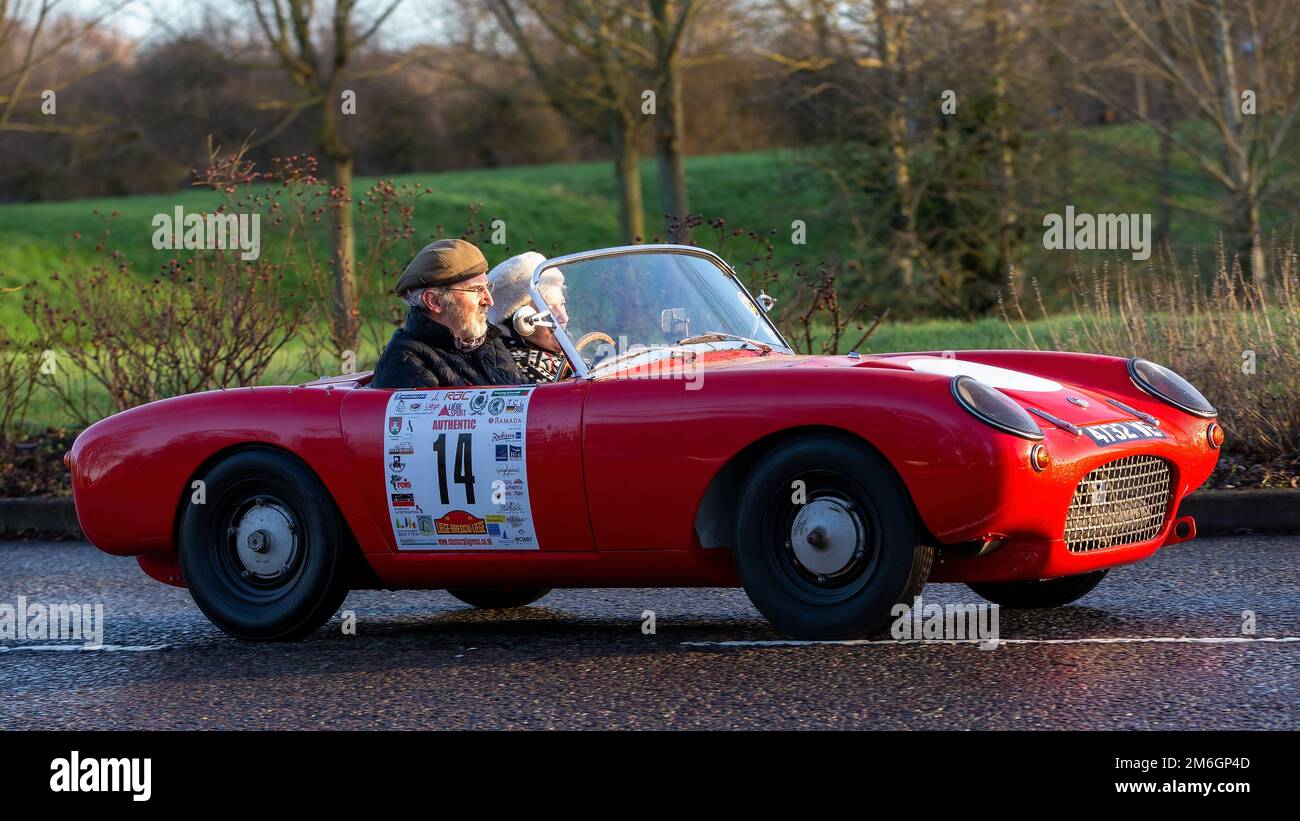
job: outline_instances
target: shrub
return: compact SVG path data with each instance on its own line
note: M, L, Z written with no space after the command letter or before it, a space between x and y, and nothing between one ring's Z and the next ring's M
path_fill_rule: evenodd
M35 379L40 360L36 353L13 337L7 329L0 327L0 441L8 441L17 437L22 426L35 384ZM15 291L6 290L5 295L13 294Z
M1270 269L1267 278L1246 277L1238 261L1228 259L1220 241L1215 271L1206 283L1201 277L1194 257L1188 269L1166 250L1139 274L1126 264L1108 265L1085 276L1075 270L1073 312L1068 323L1047 323L1052 348L1148 358L1174 369L1195 384L1218 409L1228 436L1226 450L1255 459L1293 458L1300 449L1300 280L1297 270L1297 251L1294 239L1285 246L1274 245L1269 255ZM1002 312L1019 343L1037 349L1041 340L1035 338L1013 281ZM1034 281L1035 302L1043 316L1048 316Z
M255 177L269 185L261 189L236 187L255 178L239 153L216 160L198 182L224 193L217 214L249 212L270 215L270 232L262 232L262 254L255 260L242 260L240 248L180 250L151 277L139 276L124 253L110 247L115 213L101 218L103 225L88 264L76 248L86 242L78 233L63 270L51 273L44 289L30 288L23 309L36 328L37 347L53 351L53 373L43 373L37 378L83 426L116 411L159 399L203 390L254 384L264 375L278 351L294 337L309 317L299 304L303 289L286 276L286 261L311 243L302 227L319 211L319 186L299 157L278 164L272 173ZM107 398L98 400L91 387L101 386ZM267 234L284 234L269 244Z
M778 299L769 315L780 331L799 353L833 354L860 349L888 314L888 308L871 318L871 303L867 298L847 299L843 296L844 267L836 260L823 261L811 268L797 261L788 273L774 267L774 228L762 233L741 228L728 228L725 219L715 218L706 223L716 234L717 252L733 265L754 296L765 293ZM701 216L693 215L684 222L692 230L705 222ZM670 219L669 230L677 229L676 221Z

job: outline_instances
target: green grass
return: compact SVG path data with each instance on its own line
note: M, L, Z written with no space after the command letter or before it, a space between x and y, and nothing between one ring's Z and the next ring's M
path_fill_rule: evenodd
M440 235L459 235L468 222L467 203L483 204L476 218L484 223L503 218L507 227L506 246L482 245L491 264L531 246L552 255L620 244L615 185L609 163L599 162L406 175L390 178L397 184L409 183L433 189L419 201L416 211L417 236L428 240ZM93 212L120 214L113 222L110 247L123 250L141 275L161 269L175 254L152 248L152 217L180 206L188 212L208 212L220 202L216 193L194 189L168 194L0 206L0 289L20 286L40 288L50 272L65 269L74 231L82 234L78 255L87 263L94 261L92 241L103 225ZM801 170L788 151L694 157L688 163L694 211L710 216L725 215L729 225L764 228L774 223L789 226L794 214L809 223L809 236L824 238L816 246L824 255L843 251L836 239L845 235L833 222L832 209L820 182ZM663 220L655 207L659 194L654 164L646 160L642 170L647 231L662 234ZM0 294L0 320L22 337L31 331L21 312L21 290ZM783 264L806 255L808 246L779 246L778 258ZM354 200L375 182L376 178L357 178L354 187ZM365 258L366 235L358 226L358 259ZM699 240L712 246L712 231L701 230ZM738 256L749 249L733 242L729 244ZM362 271L361 277L379 276L378 272Z
M459 234L467 224L467 203L481 203L479 221L506 220L506 246L483 246L492 264L530 246L550 255L620 244L615 185L610 164L604 161L404 175L391 179L432 189L416 208L417 239ZM687 171L693 212L726 219L728 226L763 231L774 229L776 265L785 270L797 259L809 264L832 259L860 259L871 278L882 249L858 248L836 188L809 162L808 152L778 150L688 158ZM125 252L139 274L150 275L174 256L171 251L152 249L152 216L182 206L188 212L208 212L220 201L213 192L192 189L164 194L0 206L0 320L21 339L31 332L21 312L21 291L4 291L19 286L39 288L52 271L63 269L74 231L88 239L97 236L102 223L91 212L117 213L110 245ZM1140 172L1151 168L1157 145L1153 135L1138 126L1082 128L1072 132L1072 189L1069 196L1049 192L1034 204L1029 216L1061 211L1070 203L1080 212L1156 212L1156 181ZM1174 155L1175 204L1173 219L1174 248L1180 255L1195 250L1207 260L1224 223L1222 190L1184 154ZM1042 218L1029 220L1021 269L1051 286L1060 282L1070 263L1069 253L1045 251L1038 240ZM652 159L642 165L646 225L651 237L662 232L657 173ZM728 238L721 251L741 269L755 246L743 238ZM1286 230L1295 215L1276 209L1266 211L1266 228ZM791 221L806 223L807 244L797 246L790 243ZM716 233L706 227L695 234L701 243L716 248ZM353 195L357 200L376 178L357 178ZM358 259L365 259L366 231L358 225ZM93 259L92 240L79 243L84 262ZM878 224L886 215L857 214L862 223ZM1082 257L1086 265L1101 262L1108 255L1100 252ZM360 276L382 278L381 272L361 270ZM325 253L323 230L317 248Z
M265 375L257 384L295 384L312 380L324 375L337 375L341 369L338 363L324 368L328 373L313 372L306 367L306 344L300 337L289 341L275 356ZM58 428L78 426L78 420L61 401L56 393L44 383L53 377L43 376L38 379L27 414L26 429L36 430L52 427ZM65 359L59 359L59 371L53 378L80 388L88 382L86 375L78 371ZM370 370L378 358L378 351L363 343L358 351L357 370ZM91 407L106 407L109 401L108 391L91 380L88 391Z

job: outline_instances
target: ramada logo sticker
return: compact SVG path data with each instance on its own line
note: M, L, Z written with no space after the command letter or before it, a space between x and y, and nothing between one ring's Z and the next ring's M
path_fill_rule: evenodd
M487 534L488 530L485 520L475 516L464 510L454 510L435 520L435 527L436 533L444 535Z

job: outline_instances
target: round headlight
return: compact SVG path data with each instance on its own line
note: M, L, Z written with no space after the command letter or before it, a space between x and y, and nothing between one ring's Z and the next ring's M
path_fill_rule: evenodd
M1155 363L1139 358L1133 358L1128 361L1128 370L1132 380L1140 389L1186 412L1205 418L1217 417L1217 411L1199 391L1183 378L1171 370Z
M966 410L984 422L1005 432L1031 440L1041 440L1045 436L1032 416L1013 400L998 390L964 374L953 378L950 384L954 397Z

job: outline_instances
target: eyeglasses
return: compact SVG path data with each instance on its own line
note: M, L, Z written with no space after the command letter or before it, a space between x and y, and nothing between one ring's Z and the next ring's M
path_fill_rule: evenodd
M490 293L490 290L487 286L481 285L470 288L458 288L448 286L448 290L475 293L480 299Z

